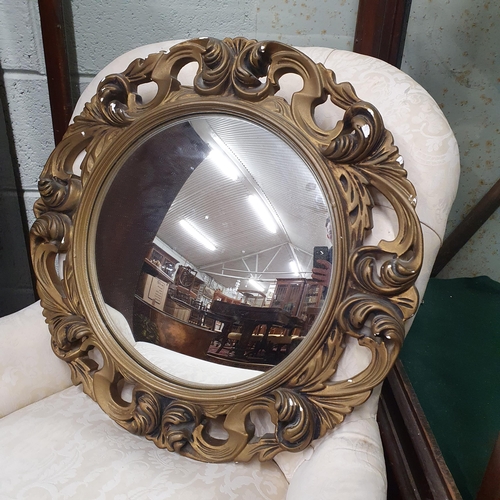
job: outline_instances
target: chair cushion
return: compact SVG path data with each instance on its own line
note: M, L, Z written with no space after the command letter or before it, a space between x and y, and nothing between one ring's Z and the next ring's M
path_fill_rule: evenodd
M349 418L326 438L318 441L310 459L304 461L294 474L287 495L287 500L300 500L309 498L316 500L367 500L385 500L387 496L387 486L385 466L378 426L375 418L366 417L364 418Z
M67 364L55 356L51 349L50 334L42 314L41 303L37 302L18 312L0 319L0 418L16 410L71 386L70 370Z
M246 463L212 464L201 463L158 448L149 440L125 432L116 424L78 387L71 387L0 419L0 488L3 498L26 498L39 500L61 498L102 499L202 499L284 499L289 485L274 461L262 463L256 460Z

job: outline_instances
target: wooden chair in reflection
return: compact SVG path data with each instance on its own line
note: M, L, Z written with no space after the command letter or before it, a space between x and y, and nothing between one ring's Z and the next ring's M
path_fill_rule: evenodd
M220 344L217 350L218 354L225 348L228 357L236 359L274 364L278 363L291 349L292 345L296 346L304 325L303 321L280 308L266 307L256 307L243 304L233 304L226 302L214 300L211 306L211 313L213 317L224 324L221 335L217 340Z
M265 324L257 327L251 338L253 344L253 348L250 354L257 358L262 357L266 363L276 365L281 361L294 349L299 345L303 338L303 331L302 324L297 322L290 328L286 328L278 326L272 326L267 329Z
M199 289L202 281L196 278L197 272L190 267L186 266L179 266L179 267L175 275L174 281L175 289L174 287L175 298L191 305L196 301Z

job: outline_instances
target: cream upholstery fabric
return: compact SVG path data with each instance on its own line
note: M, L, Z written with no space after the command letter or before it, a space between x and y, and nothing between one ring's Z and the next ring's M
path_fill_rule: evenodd
M247 380L263 374L261 371L216 364L189 356L143 341L136 342L129 324L121 313L108 305L105 305L116 330L124 340L135 348L136 357L142 357L159 371L182 380L196 384L213 385L222 385L227 384L229 380L235 383Z
M257 461L235 464L205 464L159 449L150 441L127 433L105 415L100 408L77 387L71 387L0 419L0 498L42 500L74 498L84 500L173 499L200 500L239 499L250 500L259 499L280 500L285 497L288 484L280 470L273 462L261 463Z
M0 417L71 386L70 371L67 364L55 357L50 344L50 335L41 312L40 304L38 302L14 314L0 318Z
M355 500L359 499L382 500L386 495L386 481L381 443L375 417L378 403L379 389L375 390L367 402L354 410L344 423L300 454L279 454L275 460L290 482L288 489L282 473L272 464L229 464L221 466L198 464L156 448L144 439L133 436L118 428L87 398L76 389L69 389L0 420L0 449L13 449L10 459L2 458L5 463L0 463L0 485L15 498L89 498L238 498L243 499L266 498ZM335 71L338 81L351 81L360 97L371 102L379 109L405 160L405 167L418 192L417 211L423 224L425 251L424 269L417 283L422 296L444 232L447 215L456 192L459 161L456 141L440 109L424 89L402 72L378 60L348 52L322 48L307 48L302 50L316 61ZM160 50L168 50L177 40L138 48L118 58L100 72L83 93L74 112L78 115L95 91L99 81L108 74L123 71L132 60ZM344 379L367 364L366 351L350 340L335 378ZM371 236L373 241L394 235L395 215L384 199L379 199L373 215L379 231ZM343 113L326 104L317 109L316 120L322 127L333 127ZM280 94L286 97L293 87L293 79L283 82ZM12 382L6 391L16 402L18 389ZM21 407L31 401L25 400L22 404L14 403L11 408ZM193 74L185 71L186 84Z
M394 141L404 159L404 164L410 179L417 191L417 213L422 223L431 228L442 238L444 234L448 214L455 197L458 184L460 166L457 142L451 129L439 106L426 91L410 77L396 68L380 60L350 52L334 50L330 52L325 62L325 66L334 70L338 81L351 81L359 97L373 103L381 113L386 127L393 133ZM379 201L380 205L385 205L384 201Z

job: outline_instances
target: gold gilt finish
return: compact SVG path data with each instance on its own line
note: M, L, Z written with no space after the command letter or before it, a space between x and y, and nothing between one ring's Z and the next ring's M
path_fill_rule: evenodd
M342 421L349 412L368 398L373 388L383 380L397 357L404 338L404 321L414 314L419 297L414 285L422 263L422 236L415 210L415 190L407 179L400 154L375 107L357 97L350 83L336 83L334 73L293 48L277 42L259 42L238 38L221 41L205 37L178 44L169 51L133 61L122 74L111 75L100 82L97 93L69 128L64 138L49 159L39 181L40 197L34 208L37 219L31 230L31 250L44 312L51 331L53 351L69 363L74 384L80 384L121 427L154 441L158 446L198 460L214 462L246 461L255 456L266 461L281 451L300 451ZM183 116L222 112L249 120L275 132L300 152L316 175L330 204L337 236L335 275L326 305L306 343L274 369L254 381L216 388L196 387L162 377L138 363L120 345L106 325L103 303L98 291L93 254L93 244L100 204L105 195L110 172L116 171L132 145L162 125ZM363 243L372 226L373 195L378 191L393 205L400 227L394 240L368 246ZM331 382L348 335L373 354L369 366L350 380ZM333 130L323 130L314 122L314 108L328 99L346 112ZM303 80L303 89L294 94L290 104L275 95L280 77L287 73L297 73ZM269 411L276 432L257 437L248 415L255 410ZM181 68L194 60L199 67L192 86L181 86L176 78ZM157 95L145 105L137 95L138 85L152 81L158 85ZM228 436L225 440L212 437L208 429L213 420L222 421ZM131 403L122 399L120 390L125 381L134 387ZM73 174L73 161L85 150L80 176ZM97 364L95 352L100 351L103 360ZM57 269L64 255L63 272Z

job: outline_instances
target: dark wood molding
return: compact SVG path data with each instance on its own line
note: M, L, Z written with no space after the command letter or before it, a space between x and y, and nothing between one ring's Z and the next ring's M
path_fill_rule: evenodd
M464 219L445 240L436 259L431 275L434 278L459 251L476 232L500 206L500 178L487 193L467 215Z
M395 66L400 67L406 32L411 0L359 0L354 46L354 52L375 57L385 61Z
M480 488L477 495L476 500L500 500L500 433L499 433L482 481Z
M389 485L388 500L461 500L461 496L447 467L417 398L401 362L398 361L384 383L379 406L378 420L386 458Z
M38 0L47 76L55 144L58 144L65 132L72 114L73 106L71 92L71 86L64 27L63 0Z

